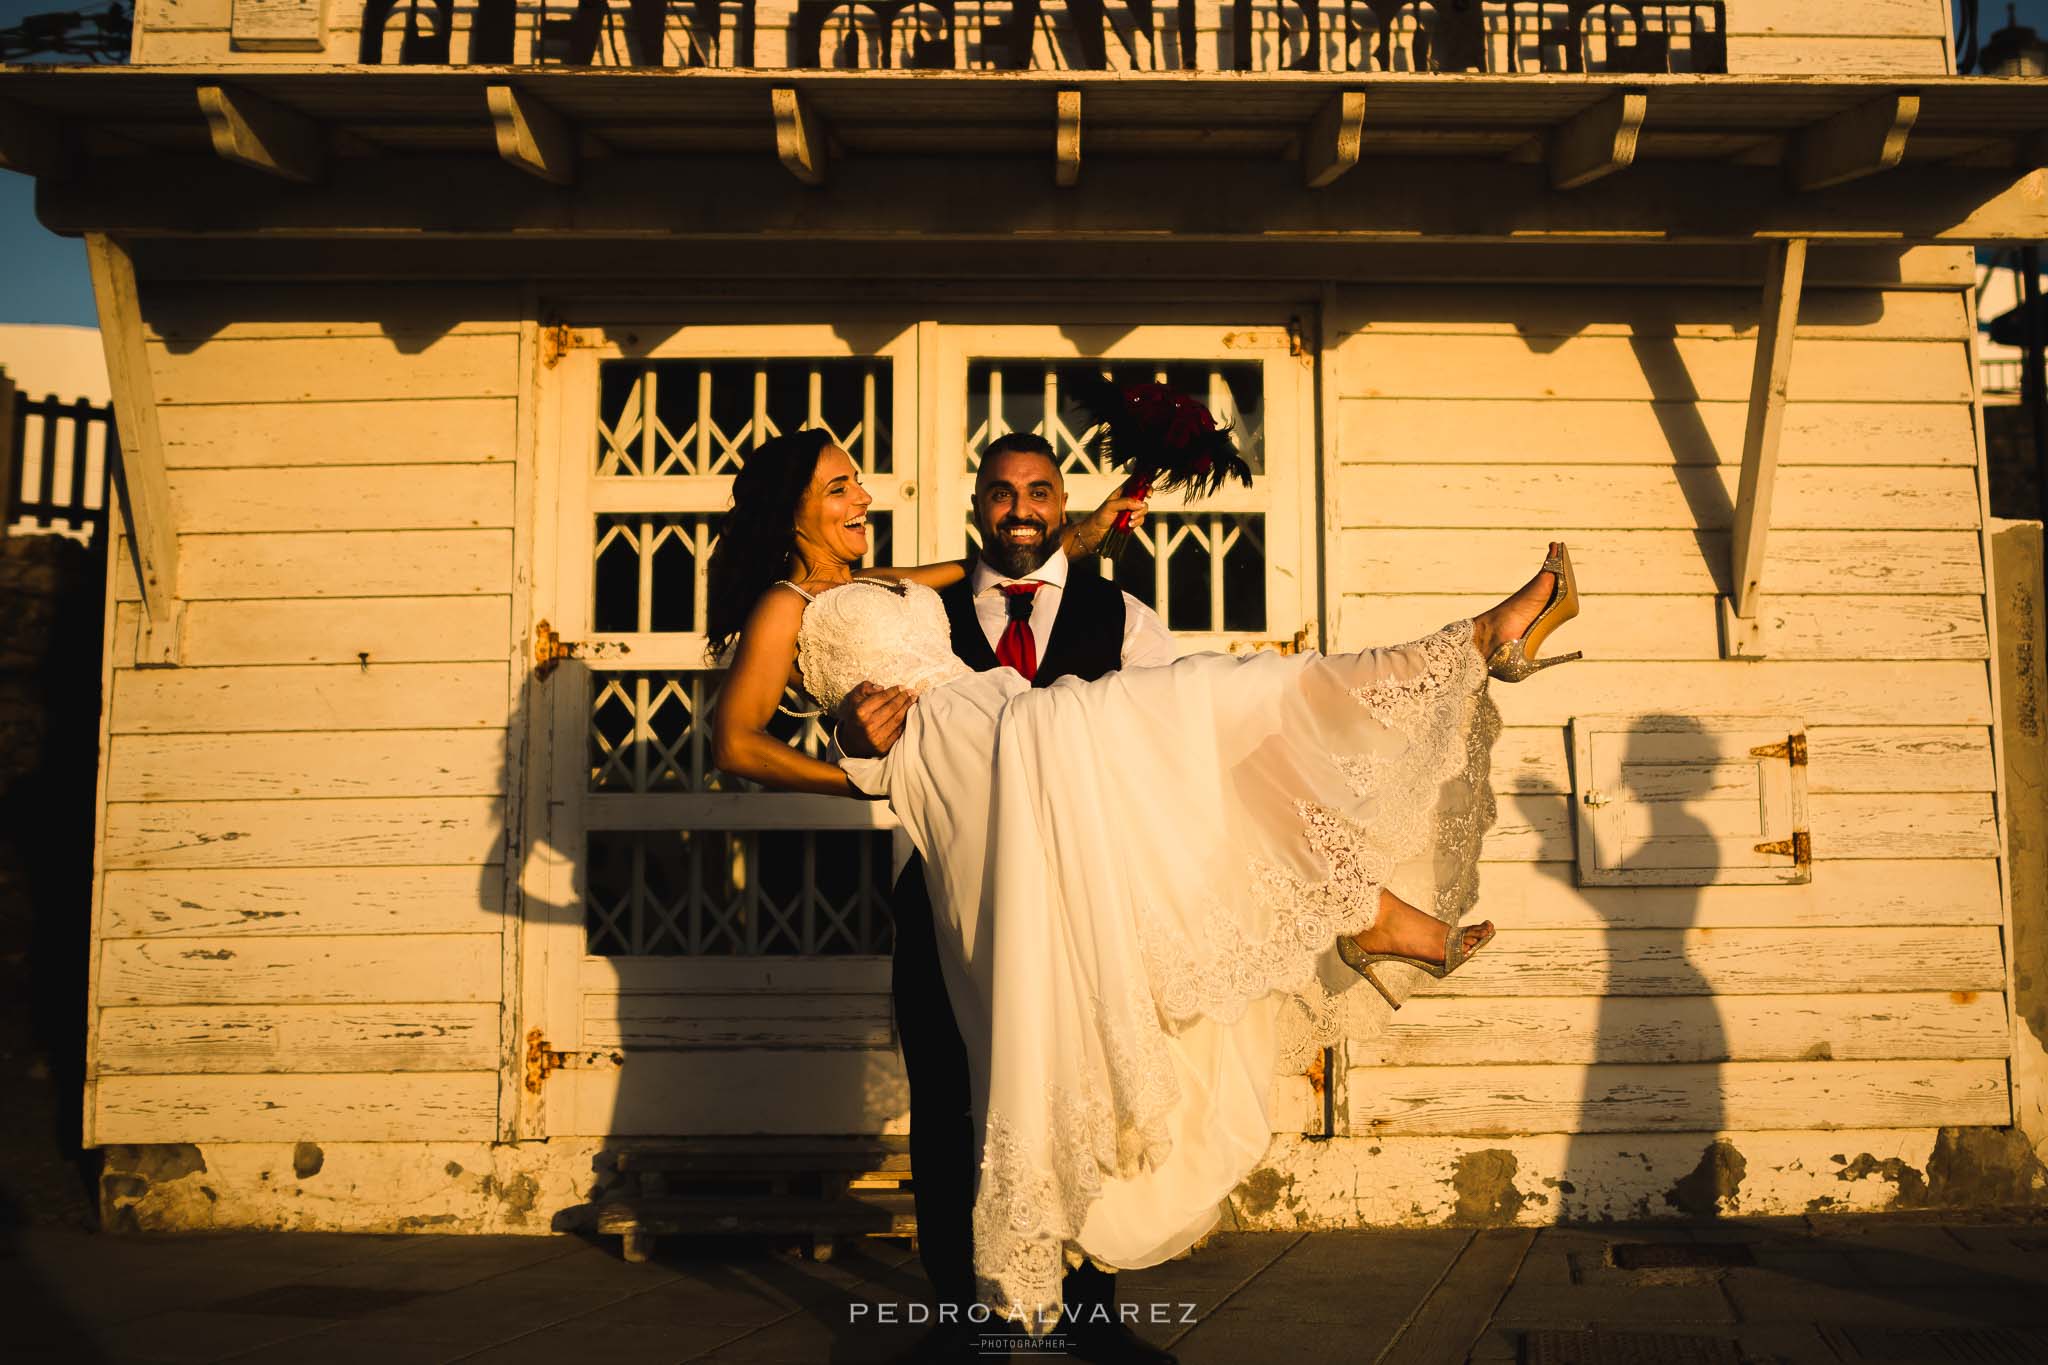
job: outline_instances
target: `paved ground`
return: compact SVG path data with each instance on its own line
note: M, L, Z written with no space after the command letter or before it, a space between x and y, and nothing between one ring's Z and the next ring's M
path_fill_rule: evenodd
M1186 1260L1122 1277L1122 1301L1139 1306L1146 1336L1174 1347L1186 1365L1297 1365L1340 1360L1408 1365L1522 1361L1534 1365L1610 1365L1658 1362L2048 1362L2048 1221L1967 1222L1887 1218L1545 1229L1368 1231L1223 1235ZM763 1246L667 1243L650 1264L623 1263L614 1246L570 1239L247 1233L120 1238L47 1225L9 1233L3 1274L15 1307L0 1323L0 1360L415 1365L449 1362L863 1362L885 1359L919 1334L901 1323L927 1290L913 1253L899 1241L867 1240L821 1265Z

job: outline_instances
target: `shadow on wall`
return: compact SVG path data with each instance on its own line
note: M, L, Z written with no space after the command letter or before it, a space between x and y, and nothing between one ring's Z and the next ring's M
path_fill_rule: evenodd
M1688 951L1702 896L1699 886L1670 886L1646 896L1620 888L1586 900L1595 913L1610 916L1605 935L1606 977L1595 1005L1589 1051L1576 1059L1589 1064L1579 1120L1560 1178L1584 1190L1597 1190L1615 1174L1602 1169L1606 1135L1619 1128L1698 1134L1702 1149L1699 1165L1665 1192L1665 1207L1637 1209L1637 1216L1720 1219L1724 1203L1733 1200L1746 1171L1740 1150L1719 1137L1728 1118L1720 1068L1731 1052L1711 980L1689 960ZM1652 829L1628 830L1625 837L1655 837L1674 860L1708 878L1718 866L1717 840L1689 803L1713 795L1706 790L1686 794L1668 788L1680 776L1653 747L1660 735L1690 726L1688 717L1654 713L1644 717L1621 761L1625 784L1632 770L1663 768ZM1640 926L1635 916L1654 907L1659 913L1653 927ZM1665 1074L1651 1082L1637 1069L1652 1064ZM1711 769L1695 769L1701 782L1711 782Z
M525 669L499 790L519 793L511 818L525 826L504 834L505 806L497 810L498 840L479 881L478 904L520 914L528 997L519 1011L522 1055L538 1030L561 1066L523 1076L523 1101L534 1129L646 1146L674 1138L857 1133L859 1114L900 1114L907 1104L883 997L878 1015L843 985L803 984L859 937L870 956L889 953L886 904L868 906L879 922L850 929L843 914L866 876L885 887L893 876L885 833L682 829L661 807L681 795L738 788L710 767L706 734L719 675L694 668L596 669L570 658L539 679ZM619 1191L618 1173L601 1160L588 1189L593 1204ZM527 802L546 802L545 820L528 847ZM803 723L778 716L770 731L792 741ZM860 840L883 843L872 868L864 861ZM520 886L509 891L500 880L508 856ZM567 1210L569 1224L594 1210Z
M80 1148L89 940L106 551L57 536L0 536L0 832L0 1073L10 1097L0 1116L0 1221L93 1223L98 1154Z

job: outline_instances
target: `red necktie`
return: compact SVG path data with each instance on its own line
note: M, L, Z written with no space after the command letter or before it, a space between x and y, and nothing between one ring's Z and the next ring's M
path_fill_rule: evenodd
M998 663L1016 669L1028 683L1034 678L1038 660L1035 639L1030 624L1035 592L1041 585L1037 580L1000 585L1005 596L1006 626L997 643L996 652Z

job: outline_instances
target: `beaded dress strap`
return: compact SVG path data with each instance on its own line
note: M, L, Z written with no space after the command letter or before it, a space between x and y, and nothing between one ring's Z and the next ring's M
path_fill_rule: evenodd
M821 708L804 711L793 710L779 702L776 709L779 713L802 719L813 718L825 714ZM816 597L791 580L777 580L775 585L786 586L797 592L809 603L815 603ZM800 689L791 689L785 688L785 696L794 691L800 696L804 695Z

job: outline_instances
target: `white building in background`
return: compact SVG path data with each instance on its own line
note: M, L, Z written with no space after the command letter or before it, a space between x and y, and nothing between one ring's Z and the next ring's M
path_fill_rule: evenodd
M0 324L0 375L15 389L14 403L29 410L5 415L10 431L0 431L0 482L7 492L0 516L7 534L61 534L90 544L92 523L105 515L107 421L86 419L81 441L78 416L48 414L34 409L48 400L106 410L111 399L101 334L97 328L38 324ZM73 507L92 513L83 523L59 510Z
M82 398L98 406L108 403L110 390L101 335L96 327L0 323L0 367L25 398L52 396L67 402Z

